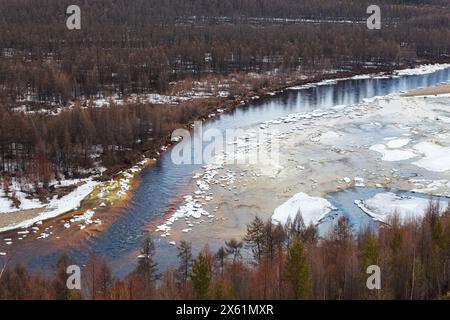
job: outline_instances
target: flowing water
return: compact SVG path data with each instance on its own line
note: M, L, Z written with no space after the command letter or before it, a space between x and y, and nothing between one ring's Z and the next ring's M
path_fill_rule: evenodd
M103 233L69 252L77 261L85 261L89 253L93 252L110 261L116 274L120 275L129 271L135 261L135 253L147 232L148 225L156 218L161 216L171 204L174 199L185 191L193 172L199 169L199 165L176 165L171 161L170 149L159 158L155 164L142 172L140 185L135 191L131 200L110 227ZM221 115L203 124L203 129L217 128L221 130L251 127L261 122L293 113L308 112L318 108L323 109L338 105L346 105L358 103L363 99L421 87L426 87L450 80L450 68L429 74L375 79L350 79L299 90L288 90L266 99L256 101L236 109L232 112ZM33 253L27 253L27 264L32 267L43 268L53 265L56 258L61 252L57 251L41 254L37 245ZM358 191L351 191L329 195L329 200L343 212L350 207L346 204L353 195L348 193L355 192L372 194L371 192L354 189ZM158 249L158 260L165 264L175 262L175 248L168 245L164 241Z

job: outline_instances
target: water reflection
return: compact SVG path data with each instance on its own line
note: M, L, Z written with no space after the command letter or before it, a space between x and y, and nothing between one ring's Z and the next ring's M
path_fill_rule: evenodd
M433 85L442 82L450 80L450 68L432 74L384 79L365 79L340 81L336 83L298 90L289 90L265 100L257 101L207 122L204 126L205 130L212 127L223 130L235 128L247 128L262 122L297 112L306 112L319 108L328 108L332 106L354 104L365 98L386 95L395 92ZM145 233L144 227L148 225L151 220L163 214L172 199L184 191L194 171L199 169L199 165L173 165L169 152L160 157L156 164L143 172L141 185L136 191L130 204L108 230L82 248L73 251L72 255L79 261L85 260L90 252L94 252L109 260L113 260L130 254L138 248ZM53 262L58 253L53 253L49 256L30 257L30 265L39 267ZM120 266L121 272L126 272L129 264ZM175 250L167 247L163 250Z

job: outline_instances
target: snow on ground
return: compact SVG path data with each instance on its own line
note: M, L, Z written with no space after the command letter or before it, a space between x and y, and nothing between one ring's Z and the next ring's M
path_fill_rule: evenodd
M9 210L11 210L11 208L12 204L10 200L5 197L4 196L3 190L1 190L0 193L0 214Z
M426 169L430 171L441 172L450 171L450 147L445 147L429 142L422 142L412 147L416 150L424 155L424 158L412 163L415 165Z
M40 205L38 208L42 209L42 212L35 217L30 219L13 224L6 227L0 228L0 232L3 232L9 230L21 228L26 228L40 221L49 219L78 208L82 200L89 195L98 184L98 182L96 182L91 179L86 179L84 184L83 184L70 193L57 200L56 195L49 203L44 205ZM1 211L4 212L9 212L7 211Z
M57 184L61 186L79 185L74 191L58 199L55 197L46 204L41 203L36 200L35 206L21 206L20 209L9 209L8 213L13 213L18 210L31 209L38 209L36 215L31 219L19 221L20 216L15 223L11 223L5 227L0 228L0 232L19 228L17 240L21 240L29 234L38 234L37 239L46 239L53 235L53 225L41 230L42 221L53 218L73 210L79 209L81 203L84 199L93 200L100 208L115 204L114 202L125 198L129 189L133 177L140 172L150 163L150 159L145 158L132 167L117 174L116 178L109 181L101 182L95 182L91 178L87 179L65 180ZM82 230L91 225L102 225L102 220L93 218L98 207L94 207L79 214L75 215L66 220L59 220L64 228L68 229L72 227L76 227ZM6 198L0 198L0 207L6 207L10 205ZM11 243L17 239L16 238L7 240ZM1 218L1 213L6 211L0 211L0 220Z
M399 76L412 75L419 75L432 73L441 70L445 69L450 68L450 64L424 64L426 65L421 65L417 67L410 69L405 69L396 71L394 74Z
M445 69L450 68L450 64L424 64L426 65L421 65L414 68L395 71L392 75L383 73L373 74L356 75L351 77L324 80L316 83L307 84L303 85L289 87L288 90L298 90L311 88L319 86L335 84L340 81L349 80L361 80L373 78L376 79L392 78L401 76L416 75L420 75L432 73L441 70Z
M109 106L112 104L118 105L122 105L126 103L140 103L163 104L177 104L183 102L192 100L196 98L211 96L209 93L199 92L191 92L181 95L167 95L152 93L154 94L132 94L125 99L120 98L116 95L109 98L99 98L92 101L94 106L98 107Z
M395 214L398 215L399 219L404 222L412 218L423 217L430 203L428 199L406 196L404 195L400 196L390 192L380 193L369 199L365 200L355 200L355 204L375 220L387 223L390 217ZM441 202L441 207L440 205L441 212L444 212L448 205L448 201L446 202Z
M9 188L10 190L8 193L9 196L14 193L16 198L20 201L20 205L16 208L10 198L6 195L2 187L0 187L0 215L3 213L10 213L25 210L45 208L49 205L41 202L35 198L30 198L28 194L22 191L23 188L28 189L33 189L32 185L27 185L21 186L14 178ZM72 186L85 183L86 179L66 179L59 181L53 181L50 185L56 188Z
M316 225L329 213L333 210L336 210L326 199L317 197L312 197L302 192L295 195L274 210L272 217L272 222L275 224L286 224L289 218L293 221L298 213L301 213L306 226L312 224Z
M17 198L21 203L19 207L20 208L15 207L13 203L5 194L5 193L1 187L0 190L0 215L3 213L17 212L17 211L30 209L37 208L41 208L45 206L45 205L40 202L36 199L31 200L26 198L26 195L22 192L15 192L15 194Z
M179 91L173 94L161 94L157 93L141 94L132 94L123 97L116 94L109 96L104 96L100 94L93 98L82 97L80 102L83 106L102 107L108 107L112 105L123 105L133 103L139 104L142 103L176 105L187 101L191 101L202 98L214 97L228 97L230 93L228 92L229 83L210 84L206 81L201 82L195 81L193 87L188 90ZM49 109L42 108L37 110L26 102L38 102L37 98L31 94L24 100L19 100L17 101L26 103L12 109L13 112L17 112L31 114L37 114L58 115L64 110L70 110L75 107L76 101L71 101L67 106L57 106L56 104L52 104L53 108Z

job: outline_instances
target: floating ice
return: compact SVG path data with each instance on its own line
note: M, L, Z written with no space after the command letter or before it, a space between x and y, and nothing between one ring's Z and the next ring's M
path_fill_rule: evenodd
M356 200L355 204L375 220L383 222L388 222L388 218L394 214L398 215L401 221L406 221L411 218L419 217L423 217L429 205L429 200L427 199L416 197L398 195L390 192L385 193L380 193L369 199L365 200ZM448 205L448 201L441 204L441 212L445 211Z
M430 171L441 172L450 171L450 147L445 147L429 142L421 142L413 147L413 148L426 156L424 158L412 163L415 165L424 168Z
M400 139L394 139L389 141L386 145L390 148L394 149L397 148L401 148L407 145L408 145L411 140L411 139L406 138L402 138Z
M401 161L416 157L417 157L417 154L410 150L388 149L385 145L381 144L377 144L372 146L368 149L382 154L382 160L391 162L396 161Z
M333 210L336 210L326 199L317 197L312 197L302 192L297 194L275 209L272 218L272 222L276 224L278 223L285 224L289 218L293 221L299 211L302 215L305 225L314 224L318 224L327 214Z

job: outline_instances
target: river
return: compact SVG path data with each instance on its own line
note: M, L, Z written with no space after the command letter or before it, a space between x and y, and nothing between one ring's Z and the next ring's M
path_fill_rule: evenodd
M163 214L170 207L174 207L174 200L190 186L192 174L199 169L200 165L176 165L171 161L170 149L159 157L155 164L144 170L141 174L141 181L128 204L123 208L109 228L95 237L91 237L78 246L67 251L78 262L85 262L90 253L95 253L110 262L116 275L123 275L130 271L136 261L136 253L143 239L148 233L148 225ZM411 75L391 78L349 79L298 90L287 90L265 99L256 100L229 113L221 114L203 124L204 129L217 128L221 130L252 127L264 121L273 119L293 113L308 112L318 108L323 109L339 105L346 105L358 103L364 99L416 88L429 86L450 80L450 69L444 69L433 73L420 75ZM31 250L26 248L26 254L17 253L31 267L37 269L46 269L54 265L56 259L62 253L62 249L40 251L39 246L45 247L45 243L41 242ZM157 258L162 267L176 262L176 248L164 242L157 239Z

